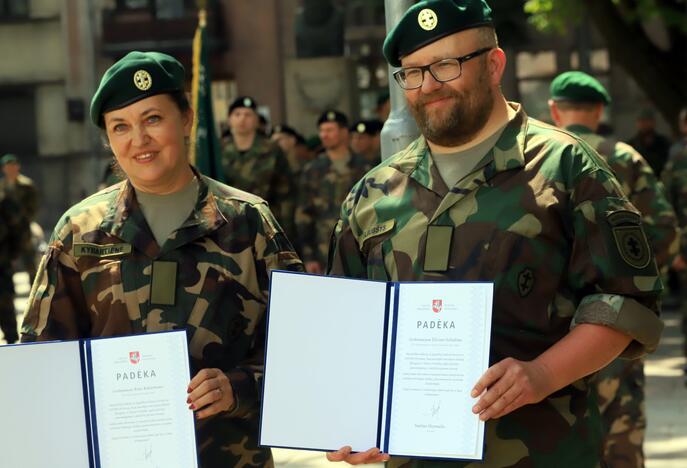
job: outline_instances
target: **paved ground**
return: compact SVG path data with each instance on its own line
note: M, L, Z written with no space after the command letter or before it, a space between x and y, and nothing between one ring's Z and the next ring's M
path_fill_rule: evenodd
M647 359L645 370L647 377L647 400L648 430L645 446L647 457L646 468L687 468L687 389L684 384L682 370L686 364L685 360L682 356L682 337L679 326L679 314L675 312L668 312L663 315L666 326L659 349ZM277 467L300 468L310 468L339 465L329 464L322 453L290 450L275 450L275 459ZM22 310L29 292L28 277L27 273L17 273L15 277L17 296L15 303L18 313ZM375 467L380 465L368 465Z

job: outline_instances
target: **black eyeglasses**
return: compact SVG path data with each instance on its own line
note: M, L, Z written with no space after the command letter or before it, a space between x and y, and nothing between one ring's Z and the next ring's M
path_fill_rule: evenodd
M416 89L422 86L424 79L425 71L428 71L437 82L447 82L459 78L462 74L462 64L487 52L493 49L493 47L484 47L464 56L453 58L447 58L424 66L403 68L393 73L394 78L403 89L408 90Z

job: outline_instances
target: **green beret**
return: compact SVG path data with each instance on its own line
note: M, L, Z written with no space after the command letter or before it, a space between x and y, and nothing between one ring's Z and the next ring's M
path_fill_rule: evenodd
M125 107L144 98L159 94L184 90L184 68L176 59L166 54L155 52L144 52L132 51L109 68L102 77L100 84L91 102L90 112L91 120L98 126L103 126L102 115L107 112Z
M5 154L0 160L0 165L4 165L10 163L18 163L19 161L16 155L12 154Z
M318 128L320 124L332 122L337 123L342 127L348 127L349 125L347 116L343 113L339 111L335 110L328 110L321 114L317 122Z
M552 82L550 86L550 91L552 100L557 101L566 101L595 103L600 102L606 105L611 104L611 98L604 86L595 78L583 72L577 71L570 71L557 76Z
M401 58L429 44L454 33L476 27L493 25L491 14L491 9L485 0L424 0L410 7L399 22L386 37L383 47L384 56L391 65L397 67L401 67Z
M231 114L235 109L242 108L246 108L251 109L257 113L257 102L252 98L247 96L243 96L234 100L230 106L228 110L228 114Z

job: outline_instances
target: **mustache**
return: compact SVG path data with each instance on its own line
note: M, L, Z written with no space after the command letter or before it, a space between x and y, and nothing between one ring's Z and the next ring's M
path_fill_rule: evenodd
M423 106L431 102L446 98L455 97L460 97L460 93L456 92L452 90L441 90L443 91L438 91L434 93L426 95L422 95L417 99L416 104L418 106Z

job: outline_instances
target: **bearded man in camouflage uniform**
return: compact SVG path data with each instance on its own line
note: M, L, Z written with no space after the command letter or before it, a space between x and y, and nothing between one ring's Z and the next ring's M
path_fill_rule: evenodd
M232 136L223 142L222 163L225 180L227 184L258 196L265 200L289 238L295 238L294 224L295 182L286 156L277 144L259 132L259 117L257 111L257 103L252 97L239 97L230 105L228 118Z
M632 359L656 348L663 325L657 317L661 281L636 208L628 201L610 168L584 140L528 117L520 104L506 102L499 87L507 59L497 44L489 7L484 0L424 0L411 7L385 41L384 52L389 63L402 68L395 74L423 136L367 174L353 189L344 203L332 243L330 274L391 281L494 281L494 303L489 370L466 390L476 401L473 412L486 422L484 462L391 459L391 467L491 467L591 468L602 466L602 435L598 408L589 394L589 376L621 354ZM354 454L346 446L327 458L365 464L389 459L376 449Z
M679 251L679 233L676 216L665 195L664 188L645 159L632 146L595 134L606 106L611 103L610 95L600 82L588 74L577 71L562 73L553 80L550 87L551 95L549 106L552 118L556 125L578 135L594 148L607 161L633 205L641 211L643 224L656 258L659 268L665 279L669 267ZM643 360L616 359L597 374L593 388L602 414L605 434L604 449L604 459L608 466L620 468L642 468L644 464L643 442L646 430L646 422L644 390L645 382Z

